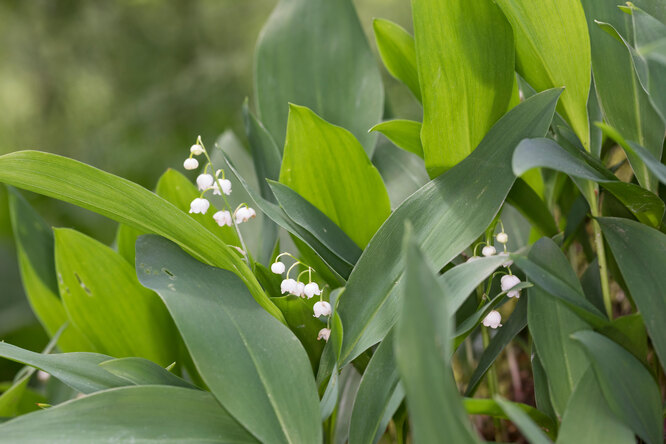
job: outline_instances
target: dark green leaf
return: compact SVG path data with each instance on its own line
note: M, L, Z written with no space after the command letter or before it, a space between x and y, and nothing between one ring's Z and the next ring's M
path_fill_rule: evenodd
M501 407L514 424L518 427L522 434L533 444L547 444L552 442L548 438L535 422L530 418L528 414L515 405L496 395L495 400Z
M114 359L102 362L99 365L107 371L125 380L130 384L135 385L167 385L187 388L196 389L197 387L171 373L164 368L146 359L133 357L126 358Z

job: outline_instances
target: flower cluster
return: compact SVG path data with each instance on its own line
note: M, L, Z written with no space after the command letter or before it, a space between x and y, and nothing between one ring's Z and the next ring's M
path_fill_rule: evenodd
M312 267L308 266L297 259L290 254L285 252L278 255L271 267L271 271L276 274L281 275L285 273L286 267L284 263L279 260L284 256L289 256L295 261L286 272L286 277L281 283L280 288L281 294L290 294L302 298L310 299L315 296L319 296L319 301L315 303L313 307L314 317L319 318L323 316L330 317L332 310L331 304L323 299L323 289L320 289L318 283L312 281ZM328 341L330 334L330 330L327 319L327 327L320 329L317 339ZM306 267L295 279L289 277L291 270L299 265ZM301 281L301 275L308 273L308 279L307 283Z

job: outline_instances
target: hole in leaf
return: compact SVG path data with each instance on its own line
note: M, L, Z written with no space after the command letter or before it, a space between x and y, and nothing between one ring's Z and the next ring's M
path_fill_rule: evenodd
M88 295L92 295L92 293L91 291L85 284L77 273L74 273L74 275L79 283L82 289L88 293Z

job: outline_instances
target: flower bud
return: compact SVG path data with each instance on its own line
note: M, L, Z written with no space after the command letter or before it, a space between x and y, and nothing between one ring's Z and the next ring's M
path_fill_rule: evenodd
M331 330L328 328L323 328L319 331L317 339L318 340L324 339L326 341L328 341L330 336Z
M281 282L281 292L282 294L287 293L292 293L297 290L295 289L297 288L297 284L296 280L292 279L286 279Z
M501 315L498 311L494 310L491 310L482 322L484 326L489 327L495 329L502 326L501 321Z
M196 198L191 202L190 209L189 213L191 213L198 214L196 213L204 214L206 213L210 205L209 201L207 199L203 198Z
M183 165L186 170L193 170L197 168L198 168L199 164L198 160L194 158L189 158L184 161Z
M197 177L196 181L199 191L203 191L209 188L213 185L214 181L214 179L212 175L208 174L202 174Z
M193 144L190 149L190 153L194 155L199 155L203 153L204 151L204 150L202 146L198 144Z
M277 261L271 265L271 271L275 274L280 274L284 273L285 269L285 264L279 261Z
M320 295L322 293L321 292L317 283L315 282L311 282L306 285L305 284L304 292L305 296L309 299L316 295Z
M233 224L231 215L229 211L224 210L216 212L213 216L213 218L217 224L221 227L226 226L232 226Z
M486 257L492 256L496 254L496 250L494 246L486 245L488 246L484 246L482 250L482 255Z
M316 303L313 305L314 317L327 316L331 315L331 307L329 303L325 301L320 301Z
M504 244L506 244L508 241L508 236L505 232L501 232L496 235L496 238L497 242Z

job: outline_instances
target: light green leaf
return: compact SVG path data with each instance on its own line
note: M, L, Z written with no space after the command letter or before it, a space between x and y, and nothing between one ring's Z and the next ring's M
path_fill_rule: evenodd
M26 350L0 341L0 356L10 360L41 369L76 390L83 393L89 393L110 388L123 386L127 385L127 381L116 376L101 368L98 364L112 359L112 357L95 353L86 353L82 352L59 354L41 354Z
M556 422L540 411L531 406L525 404L503 400L502 406L498 401L492 399L470 398L464 398L463 401L467 413L473 415L487 415L495 418L508 419L512 419L503 408L507 403L512 408L520 411L532 421L536 423L545 430L549 437L554 437L556 430Z
M405 221L410 220L414 227L414 233L426 256L437 267L442 267L480 236L492 221L499 210L515 179L511 171L510 156L517 143L524 138L542 136L546 133L553 115L559 91L553 90L536 95L514 108L496 124L472 155L453 169L427 184L407 199L387 220L363 253L350 277L345 291L340 298L338 309L344 332L339 364L345 365L369 347L381 340L394 324L399 312L400 301L398 288L405 265L395 253L396 245L400 244Z
M522 434L533 444L547 444L552 442L548 438L535 422L530 418L528 414L512 403L511 403L496 395L495 400L501 407L514 424L518 427Z
M633 299L645 322L645 326L652 340L657 354L663 367L666 367L666 331L663 326L666 321L666 275L663 268L666 263L666 235L657 230L648 227L637 222L618 218L598 218L599 223Z
M544 167L560 171L575 178L590 180L598 183L610 192L632 212L643 223L656 227L660 225L665 209L663 201L655 194L634 184L622 182L598 160L582 151L577 151L565 148L550 139L544 138L522 140L516 149L513 156L513 163L514 173L519 175L535 167Z
M141 236L137 242L137 274L142 284L156 291L165 302L183 338L202 377L221 404L244 426L261 441L301 443L322 441L319 421L319 402L308 357L298 340L286 327L269 315L249 297L247 288L233 273L202 264L183 252L178 246L162 238L150 236Z
M137 184L76 161L56 155L33 151L21 151L0 156L0 181L51 197L72 203L143 231L159 234L177 243L188 252L204 262L233 271L243 279L256 301L277 319L284 321L282 314L267 297L251 271L235 252L216 236L173 205Z
M413 0L412 5L416 46L416 55L424 113L421 137L428 173L432 179L457 164L474 150L497 120L507 111L514 82L514 53L513 34L510 26L499 8L491 1L462 2L457 0Z
M10 443L43 441L47 437L49 443L92 443L141 442L165 442L165 436L169 441L177 442L254 443L258 441L251 435L207 392L177 387L161 386L141 386L111 389L17 418L0 426L0 442Z
M167 366L176 359L177 354L173 347L176 337L176 330L161 300L152 292L143 288L137 279L134 268L117 253L106 246L76 231L68 229L56 229L55 234L55 258L62 300L70 320L94 346L96 351L116 357L139 356Z
M69 319L66 313L59 295L54 256L54 240L51 228L16 190L8 186L9 208L17 250L19 267L24 290L34 312L49 335L53 336ZM69 324L59 337L59 345L62 351L90 351L94 348L75 326Z
M395 358L405 391L411 420L412 435L415 442L432 443L436 442L467 443L479 442L472 430L451 372L450 355L454 322L452 313L448 309L446 300L438 296L446 293L438 283L432 270L413 235L411 228L405 230L405 261L406 265L403 304L395 335ZM444 436L442 430L447 431Z
M399 25L388 20L382 19L374 19L373 24L374 33L378 50L385 67L391 75L405 84L419 101L421 101L421 94L416 63L416 54L414 38L409 32Z
M496 0L513 27L516 45L516 68L520 75L538 91L556 87L565 87L557 109L570 124L585 148L590 151L590 140L587 107L591 75L591 50L584 10L578 0L541 0L537 2L529 0Z
M103 369L127 381L129 385L166 385L175 386L193 389L197 389L197 387L173 374L155 363L142 358L132 357L127 358L113 359L99 363Z
M589 361L578 345L571 340L570 335L576 331L592 329L589 325L570 310L560 301L555 299L542 289L533 288L528 291L528 309L527 314L529 329L548 378L552 403L555 410L560 416L564 413L567 403L578 382L589 366ZM585 300L579 282L566 257L552 240L543 238L532 247L528 257L568 285L580 291L579 299ZM533 279L532 274L527 270L528 278Z
M359 143L350 132L327 122L305 107L290 105L286 142L280 176L280 182L290 187L324 213L361 247L365 247L371 238L390 213L390 201L380 175L369 159Z
M573 334L572 338L580 343L591 361L598 381L604 396L616 418L634 431L637 435L650 444L655 444L663 442L663 420L660 389L650 373L631 353L609 339L594 331L580 331Z
M423 148L420 136L422 126L421 122L401 119L396 119L383 122L376 125L369 130L372 131L377 131L381 133L397 146L422 158L424 157Z
M592 53L592 67L597 95L606 122L617 129L624 137L635 142L644 147L657 158L661 158L665 128L664 123L651 104L648 96L642 88L632 65L631 57L622 43L606 33L594 21L598 21L611 24L623 35L631 35L630 22L625 14L617 8L618 2L614 0L582 0L588 25ZM656 191L658 183L639 157L629 155L629 159L639 183L648 190ZM635 2L640 6L642 2Z
M568 403L562 419L562 424L558 434L557 443L565 444L573 442L615 444L632 444L636 442L633 432L621 423L610 409L595 376L594 370L590 367L580 379Z
M259 117L280 146L285 139L289 103L306 106L329 122L349 129L359 141L369 156L373 152L376 139L376 134L370 134L366 131L381 119L384 97L381 75L355 11L351 0L281 0L276 7L262 30L256 47L254 73Z

